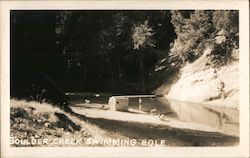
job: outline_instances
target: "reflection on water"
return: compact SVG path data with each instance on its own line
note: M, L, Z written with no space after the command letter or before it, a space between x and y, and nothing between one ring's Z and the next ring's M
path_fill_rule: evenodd
M165 117L169 117L177 119L182 121L189 122L194 122L209 126L222 131L227 134L239 136L239 111L235 109L215 107L213 106L207 106L199 104L195 104L183 102L172 100L168 100L162 97L155 98L141 98L141 108L140 110L149 114L151 113L164 115ZM84 95L75 95L70 97L72 103L83 103L85 99L90 100L90 103L94 103L107 104L109 96L107 95L102 95L98 97L94 97L93 95ZM139 110L139 98L129 98L129 108Z
M225 133L233 135L239 136L239 114L238 110L226 108L220 108L211 106L207 106L182 102L175 101L173 100L169 100L169 105L177 114L180 120L191 122L195 122L207 125L214 128L221 130Z
M162 98L148 98L142 99L143 104L142 109L142 111L149 112L153 109L156 111L156 114L163 114L168 117L173 117L182 121L189 122L194 122L209 126L222 131L227 134L239 136L239 111L235 109L217 107L198 104L189 103L177 101L175 100L168 100L164 98L160 97ZM130 103L131 107L137 108L138 106L138 98L133 98L133 99Z

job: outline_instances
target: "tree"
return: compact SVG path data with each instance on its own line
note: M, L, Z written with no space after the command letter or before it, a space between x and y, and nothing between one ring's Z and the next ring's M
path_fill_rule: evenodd
M120 12L115 12L109 14L101 20L102 26L102 28L99 35L100 39L100 50L104 56L109 66L110 73L112 77L113 82L113 86L115 86L117 82L122 82L123 72L121 65L121 61L124 54L125 54L131 50L131 41L130 32L128 32L131 24L130 20L126 13ZM116 66L111 66L112 64Z
M116 87L120 87L126 83L133 82L137 84L143 83L142 84L143 89L145 89L145 79L148 75L147 72L157 61L159 54L163 54L169 48L168 44L172 37L169 32L173 33L173 29L169 31L170 20L169 13L154 11L103 11L72 11L68 12L62 11L58 14L58 24L56 29L58 46L61 51L65 61L65 67L67 70L67 76L71 79L77 82L81 82L82 90L91 83L102 79L104 83L109 83L108 88L116 89ZM124 86L124 88L131 88L128 86ZM91 62L91 60L95 60L95 62ZM139 71L140 77L137 75Z
M135 51L135 52L139 54L137 58L137 59L139 62L140 71L142 86L144 92L145 90L145 79L144 68L145 52L149 50L151 49L149 48L155 47L155 42L153 38L154 32L153 28L151 26L150 28L149 22L150 21L146 20L142 23L136 24L132 29L133 48ZM152 49L151 50L152 52Z
M226 38L230 40L229 42L230 42L236 47L240 46L239 45L239 12L236 10L218 10L213 12L213 17L212 22L215 28L217 33L222 30L224 30L225 33L223 34L227 37Z
M230 60L231 52L233 47L238 48L238 37L239 25L238 21L239 19L238 15L238 11L232 10L214 10L216 11L208 10L196 10L194 11L171 11L172 15L172 22L175 28L175 31L177 35L177 39L175 40L171 49L171 54L174 56L178 56L184 62L192 62L202 55L204 50L208 46L214 49L213 53L217 55L212 55L210 59L216 62L211 61L215 67L217 63L226 63ZM226 43L217 46L213 40L214 37L222 31L227 40L226 39ZM218 59L223 59L223 62L220 60Z
M152 27L149 26L149 21L147 20L145 20L144 23L135 25L134 26L132 30L133 47L135 50L139 50L140 48L153 47L155 46L155 42L153 38L152 37L154 34Z
M197 10L195 11L189 11L191 12L183 11L172 11L172 22L175 27L176 35L177 33L177 38L174 43L172 49L171 47L171 52L180 56L183 61L192 61L199 57L201 55L204 48L204 41L207 39L211 38L213 35L214 28L212 24L212 13L211 11L201 10ZM190 53L194 57L190 59Z

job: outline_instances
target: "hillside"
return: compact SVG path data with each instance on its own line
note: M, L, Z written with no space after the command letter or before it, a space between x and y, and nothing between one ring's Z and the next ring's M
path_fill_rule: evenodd
M154 91L163 95L167 98L175 99L180 101L198 103L220 106L238 108L239 104L239 74L238 76L239 68L239 36L238 11L196 11L192 12L178 11L172 11L172 18L171 22L173 23L177 37L171 47L169 54L169 61L165 66L172 70L171 65L179 65L179 67L172 73L167 69L161 72L161 74L167 74L165 82Z
M234 62L229 65L224 66L217 69L209 67L206 64L208 60L207 55L210 51L208 48L205 53L198 59L194 63L188 64L181 69L178 81L172 85L169 92L165 97L170 98L188 102L194 102L222 106L238 108L239 104L239 99L238 101L239 93L239 88L238 67L239 65L237 61Z
M11 139L11 145L14 146L86 146L88 145L84 142L88 139L93 138L100 138L104 139L115 138L119 136L119 138L125 138L124 136L103 130L97 126L87 122L87 121L71 114L67 113L56 107L50 104L44 103L41 104L37 102L29 102L22 100L18 100L12 99L10 107L10 117L11 133L10 131ZM22 141L20 140L27 141L23 144L17 140ZM37 140L43 140L43 143L38 143ZM34 144L29 144L26 142L31 142L34 141ZM14 140L17 143L13 143Z

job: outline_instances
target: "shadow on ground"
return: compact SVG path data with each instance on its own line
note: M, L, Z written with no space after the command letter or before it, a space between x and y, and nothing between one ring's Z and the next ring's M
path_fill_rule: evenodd
M94 124L107 131L116 134L125 136L131 139L135 139L139 140L139 142L143 139L147 139L147 140L151 139L160 141L161 140L165 140L167 146L236 146L239 142L239 138L237 137L227 135L217 132L209 132L186 129L173 128L166 126L147 124L134 122L130 122L111 120L100 118L84 118L90 123Z

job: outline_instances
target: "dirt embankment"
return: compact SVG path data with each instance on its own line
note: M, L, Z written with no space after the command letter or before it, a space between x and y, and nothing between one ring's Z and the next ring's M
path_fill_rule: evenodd
M200 103L219 106L226 107L234 108L238 109L239 105L239 76L238 74L239 70L239 66L238 61L222 67L218 69L211 68L206 65L207 61L207 55L211 50L207 49L202 56L193 63L187 65L181 69L179 78L176 83L172 84L168 93L165 97L178 100L187 102Z
M10 126L11 145L14 146L76 146L87 146L85 141L90 138L114 138L118 135L113 135L113 133L101 129L97 126L87 122L87 121L64 111L50 104L34 102L34 101L29 102L22 100L16 100L12 99L10 107ZM46 141L41 143L36 142L40 140ZM22 139L23 143L20 143Z

